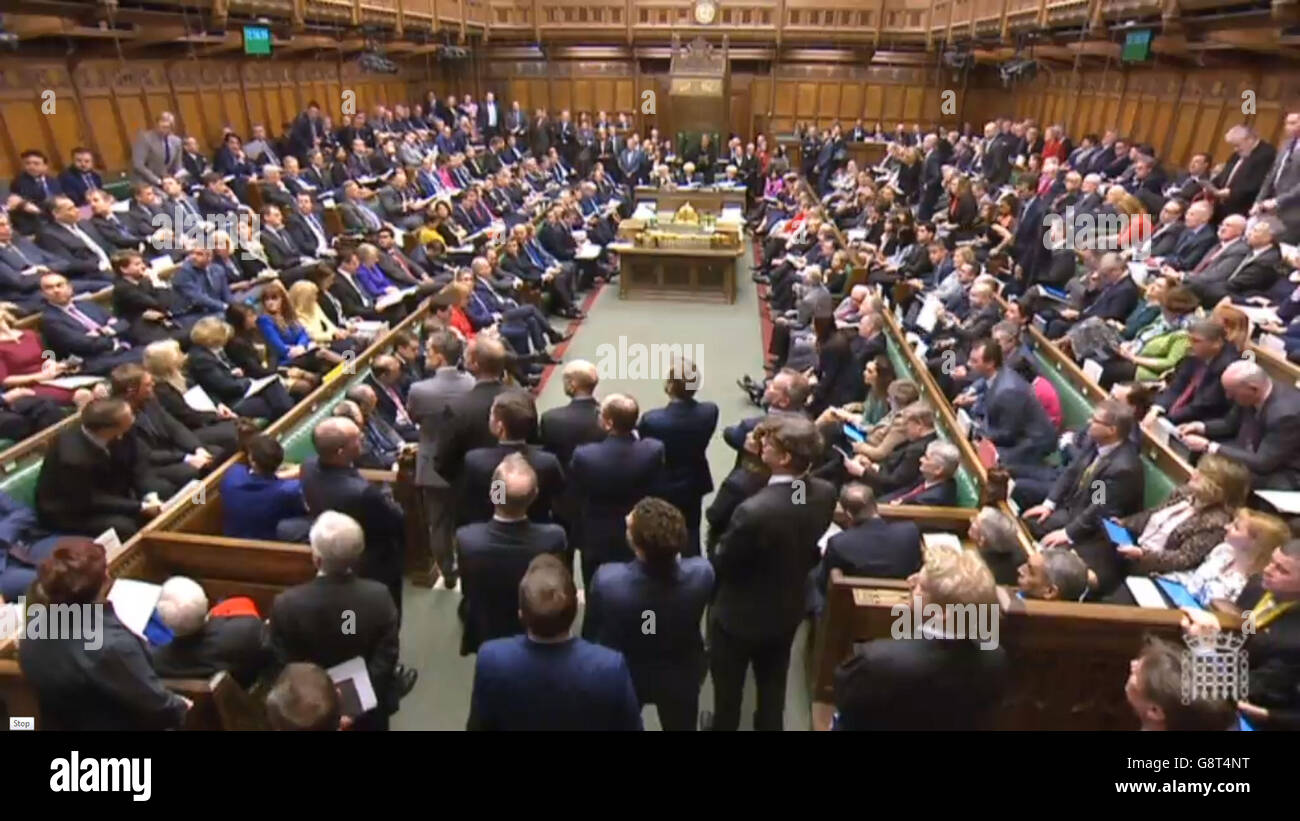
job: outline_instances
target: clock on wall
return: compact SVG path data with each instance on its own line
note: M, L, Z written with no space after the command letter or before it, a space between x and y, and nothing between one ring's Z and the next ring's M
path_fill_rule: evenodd
M696 0L693 10L693 15L696 22L702 25L710 25L717 19L718 7L716 0Z

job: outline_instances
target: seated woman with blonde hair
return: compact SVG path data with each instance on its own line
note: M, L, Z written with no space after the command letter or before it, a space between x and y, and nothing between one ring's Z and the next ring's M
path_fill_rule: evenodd
M194 408L184 397L191 386L184 373L187 357L176 340L163 340L149 344L143 352L142 365L153 377L155 397L166 411L189 430L211 451L233 452L238 446L236 423L237 415L224 403L215 403L215 411Z
M1222 542L1215 546L1196 568L1163 574L1162 578L1181 585L1204 607L1209 607L1214 600L1234 601L1243 591L1249 578L1261 572L1268 563L1273 552L1290 538L1290 529L1286 522L1273 515L1241 508L1227 528Z
M298 321L312 342L321 347L343 354L347 351L359 351L362 347L361 341L351 329L337 325L324 313L319 304L319 287L309 280L300 280L292 285L288 292L289 303L297 317Z

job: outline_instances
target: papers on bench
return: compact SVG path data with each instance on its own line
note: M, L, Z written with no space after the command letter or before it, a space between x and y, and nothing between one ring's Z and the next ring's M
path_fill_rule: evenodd
M575 259L584 261L596 259L600 254L602 250L602 246L590 242L586 242L575 252Z
M377 698L364 661L359 655L327 670L328 674L335 685L340 697L342 714L354 718L378 706Z
M961 553L963 549L960 539L957 535L950 533L923 533L921 537L924 551L949 550Z
M130 630L143 638L145 634L145 629L155 609L161 594L161 585L154 584L133 579L117 578L107 594L107 601L112 605L119 620Z
M1130 576L1125 579L1125 583L1135 602L1141 607L1155 609L1167 609L1167 605L1157 586L1150 578L1142 576Z
M414 294L417 290L415 286L411 286L407 288L394 290L387 292L376 300L375 309L379 311L383 311L399 303L409 295Z
M1255 494L1266 501L1282 513L1295 514L1300 514L1300 491L1266 490L1256 490Z
M201 386L196 385L183 393L183 399L190 408L200 412L216 412L217 408L215 403Z
M847 240L851 242L861 242L866 240L867 234L867 229L863 228L855 228L847 230L845 233Z

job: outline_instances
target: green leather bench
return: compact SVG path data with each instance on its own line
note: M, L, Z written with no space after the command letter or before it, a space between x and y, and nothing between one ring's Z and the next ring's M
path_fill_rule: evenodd
M30 507L34 507L36 485L43 460L39 458L29 458L12 471L5 474L0 480L0 489L16 500Z
M1060 399L1064 424L1069 429L1076 430L1087 425L1091 417L1093 403L1078 390L1055 365L1035 349L1034 354L1034 363L1038 371L1054 385ZM1158 507L1178 486L1169 476L1155 466L1148 457L1142 456L1144 472L1144 508Z
M979 484L963 464L955 476L957 488L957 506L963 508L978 508L980 493ZM921 382L914 373L909 361L891 337L888 341L888 355L898 377L910 379L920 386ZM941 439L952 441L950 432L939 426L938 432Z
M333 414L334 409L346 396L347 390L361 381L370 372L368 370L348 380L347 387L339 391L327 402L292 429L281 436L280 441L284 451L284 458L287 463L300 464L315 455L312 433L319 422Z

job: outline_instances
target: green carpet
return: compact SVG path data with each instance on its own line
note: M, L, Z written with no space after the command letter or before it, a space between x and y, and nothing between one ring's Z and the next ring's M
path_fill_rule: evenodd
M648 346L642 354L648 361L651 345L676 345L696 362L702 376L698 399L716 402L720 410L720 429L707 451L715 483L720 483L734 464L735 454L721 439L721 427L757 413L734 383L744 373L761 376L763 359L756 290L747 273L747 253L738 266L738 296L734 305L650 300L619 300L616 285L604 287L564 354L564 360L588 359L613 375L601 379L597 396L618 392L634 396L643 411L666 404L662 373L648 368L644 374L630 357L619 366L620 337L624 337L623 349L636 356L636 345ZM431 590L406 585L402 637L402 660L420 671L420 679L392 723L395 729L463 730L468 715L474 657L459 656L460 624L455 614L460 593L439 588ZM785 723L787 729L809 729L808 670L806 625L795 638L786 698ZM539 412L567 403L557 368L539 398ZM752 727L754 696L751 676L742 710L742 727ZM701 700L701 710L712 710L712 689L706 680ZM659 729L652 708L647 708L646 729Z

